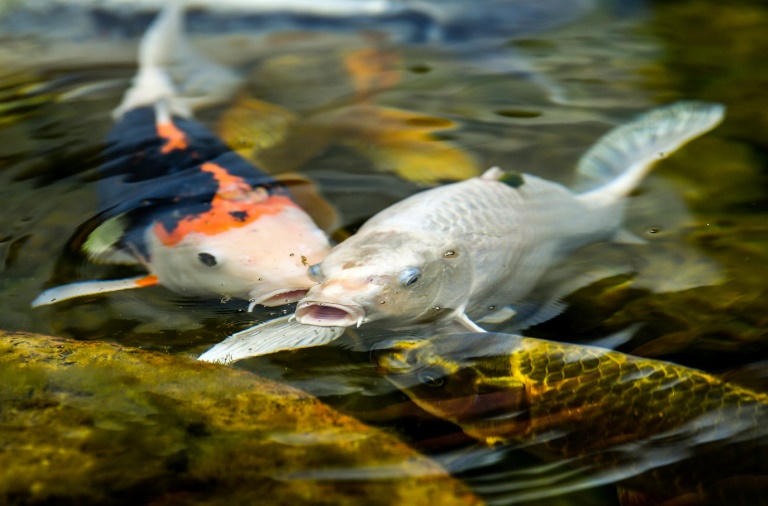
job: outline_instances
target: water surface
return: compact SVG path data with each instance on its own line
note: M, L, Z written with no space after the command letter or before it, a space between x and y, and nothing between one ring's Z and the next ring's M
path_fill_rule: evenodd
M193 12L192 40L214 60L234 65L244 77L242 88L230 102L197 115L200 121L228 138L226 118L244 110L253 120L238 134L248 137L242 147L273 172L294 171L312 178L339 213L335 237L341 239L374 213L414 192L459 177L444 165L460 160L464 175L495 165L568 183L579 156L605 131L658 104L683 98L722 102L729 108L724 125L660 164L636 194L627 216L628 228L648 244L599 250L597 264L608 265L617 254L630 259L638 274L611 276L568 297L569 309L558 318L527 331L532 336L577 343L595 343L716 373L760 391L766 389L768 242L765 153L768 142L764 93L768 78L761 59L768 47L764 31L768 10L760 1L741 1L715 6L701 0L674 2L583 2L570 7L543 1L557 16L531 11L509 22L509 33L496 26L484 36L474 31L428 30L432 17L352 18L334 23L284 17L285 24L234 23L225 12L207 19L204 11ZM28 305L44 288L73 281L134 275L134 269L90 264L75 248L80 228L95 216L99 204L96 189L102 142L111 125L110 115L135 72L135 45L151 15L133 15L133 25L119 25L102 16L102 32L89 25L75 37L62 20L61 30L38 33L32 24L2 22L5 49L0 52L0 187L4 216L0 230L3 270L0 279L0 320L5 329L33 331L86 340L103 340L193 357L232 333L293 308L246 310L248 301L188 299L159 287L85 298L33 310ZM417 409L370 365L368 346L381 336L351 333L332 345L251 359L236 366L298 387L363 420L389 428L466 479L484 497L497 503L558 500L558 504L618 504L610 479L577 492L531 483L534 494L513 494L498 485L514 473L548 473L539 461L523 452L495 452L479 447L457 428ZM398 145L381 125L392 109L413 112L412 120L395 122L409 140ZM349 65L357 55L376 54L382 64L355 76ZM418 171L421 151L447 163ZM249 98L276 106L250 110Z

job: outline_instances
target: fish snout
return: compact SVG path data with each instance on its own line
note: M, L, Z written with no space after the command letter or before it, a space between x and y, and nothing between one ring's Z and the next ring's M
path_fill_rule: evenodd
M303 298L315 283L304 272L291 276L287 275L268 283L259 283L250 291L249 296L252 306L259 305L270 307L274 307L296 302Z
M356 304L343 304L313 300L304 300L298 304L295 312L296 320L300 323L306 325L333 327L347 327L355 325L360 326L365 318L365 312L364 308Z
M308 288L298 287L289 288L271 291L263 295L252 297L252 305L260 305L268 307L275 307L299 301L305 296L308 291Z

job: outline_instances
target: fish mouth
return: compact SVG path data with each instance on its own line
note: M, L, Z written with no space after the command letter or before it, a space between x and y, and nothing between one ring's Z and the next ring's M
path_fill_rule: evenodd
M302 299L309 290L305 288L290 288L273 291L253 300L251 305L261 305L269 307L274 307L296 302Z
M318 326L339 327L347 327L355 325L359 326L363 323L365 312L362 307L355 305L349 305L316 301L303 301L297 306L295 314L297 321L302 324Z

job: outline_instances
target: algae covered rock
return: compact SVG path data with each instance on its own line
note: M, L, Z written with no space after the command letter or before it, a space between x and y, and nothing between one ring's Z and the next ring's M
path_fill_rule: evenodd
M243 371L101 342L80 342L30 334L2 333L0 337L0 501L4 504L257 504L475 504L479 500L435 463L418 454L394 438L332 410L307 394Z

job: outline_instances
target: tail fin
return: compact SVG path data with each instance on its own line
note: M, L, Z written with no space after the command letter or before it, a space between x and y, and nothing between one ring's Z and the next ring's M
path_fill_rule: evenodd
M678 149L686 143L713 128L720 123L724 115L725 108L722 104L691 101L684 101L650 111L630 123L614 129L607 134L581 158L577 168L578 181L575 190L584 192L579 197L601 205L609 205L630 193L650 170L656 162Z
M215 103L228 98L239 84L239 79L233 71L206 60L191 48L184 34L184 0L169 0L142 38L138 53L139 69L131 87L126 93L121 104L113 111L113 118L118 119L128 111L136 108L163 103L169 114L190 118L193 109Z

